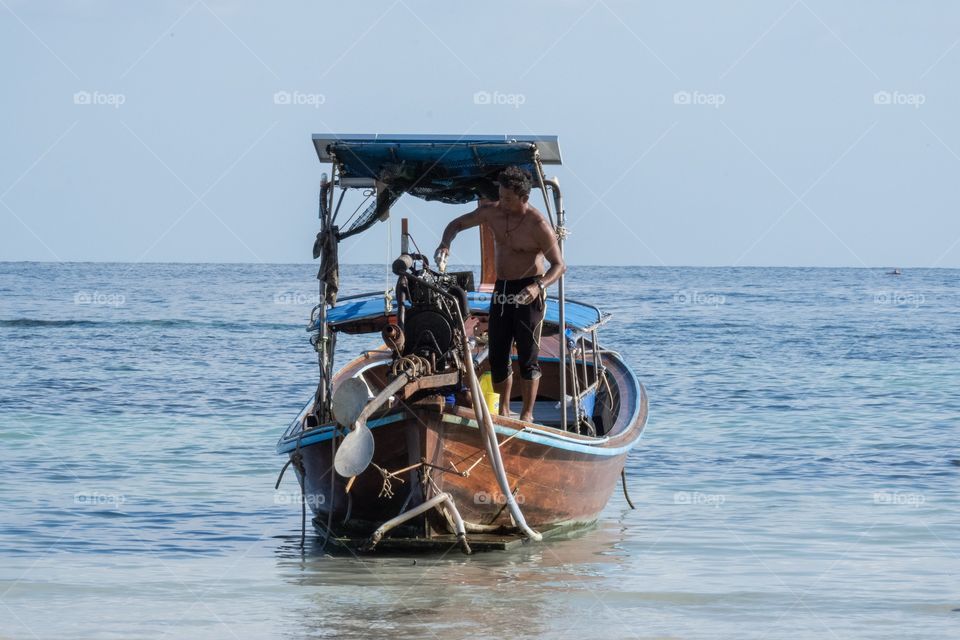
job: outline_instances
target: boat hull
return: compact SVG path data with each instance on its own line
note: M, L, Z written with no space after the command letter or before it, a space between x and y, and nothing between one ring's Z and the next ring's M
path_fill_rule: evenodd
M307 407L278 444L278 451L300 461L295 467L318 529L355 540L371 534L384 523L442 493L449 494L469 533L516 533L516 527L485 451L483 435L472 408L448 404L439 396L429 396L416 402L398 402L366 422L376 442L372 464L352 480L339 476L333 469L336 450L346 431L333 423L302 430ZM541 530L595 522L608 501L624 468L628 452L639 442L647 420L647 392L618 355L610 352L604 360L616 401L603 420L610 432L600 437L581 435L553 427L494 415L494 427L510 489L529 527ZM453 515L442 507L430 509L389 532L390 536L422 539L448 536L453 530ZM380 389L386 384L376 365L382 361L375 357L358 359L343 369L336 381L360 374ZM534 415L546 415L553 404L548 402ZM553 394L549 378L540 387Z
M306 497L319 528L345 535L369 535L382 523L440 493L449 494L465 522L468 532L507 532L515 528L502 493L487 458L480 429L472 413L461 408L451 412L414 408L373 420L373 431L376 445L373 463L351 483L333 471L336 437L301 448L303 471L300 475ZM564 436L545 429L539 432L516 420L500 419L496 429L510 488L529 525L535 529L595 522L615 487L632 443ZM452 528L448 516L433 509L392 534L425 537L448 534Z

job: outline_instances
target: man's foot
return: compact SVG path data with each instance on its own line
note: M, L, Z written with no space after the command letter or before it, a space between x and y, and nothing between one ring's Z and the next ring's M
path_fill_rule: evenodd
M507 417L513 419L518 419L520 415L509 410L502 410L498 413L502 417Z
M532 411L531 413L521 414L519 418L519 420L526 422L533 422L533 416Z

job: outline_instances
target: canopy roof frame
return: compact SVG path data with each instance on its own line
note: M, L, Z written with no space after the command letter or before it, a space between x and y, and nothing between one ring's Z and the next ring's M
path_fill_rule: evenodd
M557 236L561 256L566 235L565 218L558 181L544 176L543 165L561 165L562 159L557 136L529 135L481 135L477 136L386 134L313 134L312 139L319 161L331 163L334 180L328 185L342 188L341 198L334 209L333 188L329 189L329 199L321 209L322 228L330 229L338 241L362 232L387 217L391 206L405 192L427 200L439 200L453 204L462 204L494 195L496 175L506 166L517 165L529 171L535 180L532 186L541 189L548 218ZM333 224L342 203L342 195L350 188L375 189L375 200L348 230L341 231ZM558 281L558 324L562 333L567 329L564 278L562 273ZM319 311L320 345L328 346L326 303L321 302ZM565 336L560 336L560 363L565 363L568 351ZM322 361L327 360L332 367L332 349L318 349ZM566 377L561 366L560 384L562 396L566 397ZM549 187L553 196L553 208L547 193ZM324 300L324 286L321 282L321 301ZM562 427L566 429L566 415L564 411Z

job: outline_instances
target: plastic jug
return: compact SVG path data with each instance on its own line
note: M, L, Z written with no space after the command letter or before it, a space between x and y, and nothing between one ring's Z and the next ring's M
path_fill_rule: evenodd
M500 400L500 394L494 391L491 373L489 371L482 374L480 378L480 388L489 411L493 415L499 414Z

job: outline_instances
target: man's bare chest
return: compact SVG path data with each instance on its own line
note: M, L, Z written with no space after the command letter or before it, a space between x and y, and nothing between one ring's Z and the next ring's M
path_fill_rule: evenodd
M526 221L496 220L490 225L493 231L498 250L522 253L535 253L540 251L539 245L534 236L534 231Z

